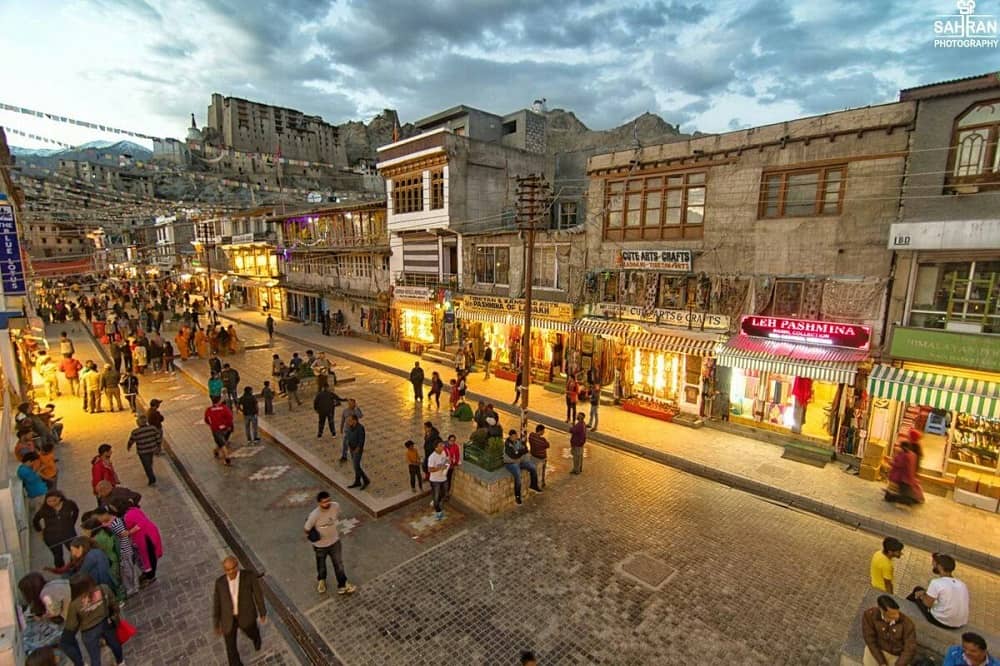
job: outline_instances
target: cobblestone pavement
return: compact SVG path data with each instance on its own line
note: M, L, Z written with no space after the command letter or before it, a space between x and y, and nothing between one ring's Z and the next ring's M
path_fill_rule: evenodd
M107 442L113 445L113 461L123 484L143 494L142 507L158 525L164 541L164 557L159 563L157 581L127 601L124 616L136 625L139 634L125 646L126 661L131 664L150 666L189 664L210 666L227 664L224 643L214 634L211 624L212 592L215 578L221 574L221 561L228 553L223 543L165 458L158 458L155 463L158 480L155 487L148 487L136 454L125 452L128 433L136 424L128 412L89 414L82 412L82 400L64 395L54 401L65 425L64 442L57 447L60 473L58 487L79 505L81 513L95 507L90 484L90 462L99 444ZM282 634L270 623L263 631L263 650L255 656L249 643L240 643L245 663L272 666L297 663ZM31 564L37 570L52 565L51 555L38 534L33 532L31 540ZM80 360L93 359L103 363L89 338L77 333L73 337ZM50 342L57 349L61 326L52 326L48 332ZM110 652L105 649L105 664L113 664ZM61 378L63 391L69 389Z
M524 507L488 520L464 510L450 510L442 526L427 520L429 509L420 502L375 520L345 502L345 550L349 576L362 587L354 597L319 598L312 588L310 559L296 533L316 481L270 444L246 449L247 459L237 461L238 470L216 471L211 465L203 435L193 426L191 434L173 432L189 459L205 464L204 482L269 567L269 576L281 583L345 664L511 663L521 648L535 649L546 664L648 664L652 663L833 664L867 585L867 563L881 539L612 449L590 447L583 477L566 476L566 438L554 437L555 482L544 494L530 494ZM973 597L972 623L996 630L1000 587L997 576L962 564L958 574L969 584ZM356 385L381 411L408 410L406 386L387 375L386 382ZM898 585L901 590L927 582L929 554L910 545L899 564ZM261 468L289 467L272 480L258 482L259 493L241 488ZM298 502L304 506L301 512L274 508Z
M882 486L845 473L841 464L831 464L821 469L783 459L781 447L710 428L695 430L677 425L659 422L609 406L602 406L600 414L600 430L596 439L609 435L657 453L672 455L774 490L776 495L798 497L830 507L832 513L845 513L844 521L857 525L860 515L871 530L890 532L906 530L911 534L926 535L955 546L940 549L961 555L960 547L993 556L992 568L1000 571L1000 515L961 505L949 499L928 495L926 505L915 508L887 504L882 499ZM308 343L316 350L324 349L353 358L347 362L357 367L360 360L381 368L409 369L416 357L388 346L351 337L329 337L320 335L319 327L278 320L276 341L291 335L297 350ZM513 393L512 382L500 379L483 380L481 373L473 373L469 391L487 396L499 405L508 403ZM531 394L532 410L549 415L560 421L566 416L563 397L534 385ZM226 316L257 328L242 326L242 335L265 341L262 327L264 317L259 313L233 309L226 312ZM427 375L437 369L446 381L453 376L453 369L430 361L421 361Z

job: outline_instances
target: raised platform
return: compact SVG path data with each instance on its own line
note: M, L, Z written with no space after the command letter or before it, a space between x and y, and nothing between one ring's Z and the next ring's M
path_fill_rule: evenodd
M452 481L453 485L452 494L465 505L485 515L493 515L516 507L512 475L504 468L491 472L466 462L455 470ZM522 469L522 497L526 502L531 492L527 489L530 482L530 473Z

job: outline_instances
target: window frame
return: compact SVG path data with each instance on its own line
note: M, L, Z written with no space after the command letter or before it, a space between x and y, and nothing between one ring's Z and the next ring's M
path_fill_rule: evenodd
M568 285L568 277L563 275L562 264L559 257L560 250L563 246L556 244L549 244L545 245L536 245L534 249L535 254L532 258L533 263L532 282L532 288L553 291L567 291ZM551 251L553 255L553 273L551 282L540 282L541 273L540 269L541 265L539 253ZM565 278L566 286L560 286L560 282Z
M960 127L961 120L983 106L1000 106L1000 99L989 99L975 102L962 111L953 121L945 182L946 190L965 185L976 185L993 189L1000 188L1000 137L1000 120L990 123L982 123ZM956 172L959 167L960 150L959 133L986 129L987 133L982 160L983 168L981 172L969 175L957 175Z
M476 245L474 249L473 260L473 280L474 284L492 286L509 286L510 272L510 245ZM505 250L507 255L506 264L506 273L504 281L497 281L497 250ZM486 255L490 252L492 253L492 260L484 264L492 267L493 280L479 279L489 277L485 273L481 275L479 268L479 258L482 253L485 262L488 258Z
M430 210L439 210L445 208L445 187L444 168L430 169Z
M423 192L424 182L423 171L394 178L392 182L393 214L398 215L420 212L424 211L424 201Z
M579 202L575 201L559 201L558 208L554 223L554 229L566 229L574 227L579 224L578 218L579 206ZM568 208L572 209L571 213L566 210Z
M828 165L763 171L761 175L758 208L758 219L764 220L809 217L833 217L843 214L843 204L847 182L847 162ZM809 214L787 214L789 183L790 177L806 175L816 174L816 189L813 199L813 210ZM829 177L832 172L840 172L835 210L828 212L824 210L827 203L828 187L831 181ZM776 214L768 214L769 204L773 201L769 195L771 192L768 181L776 176L780 178L775 200L778 206Z
M801 278L779 278L775 280L774 291L772 297L770 306L768 310L771 316L780 317L796 318L802 316L803 304L805 300L807 281ZM797 286L799 290L798 303L793 312L779 312L777 308L778 304L779 289L782 285Z
M706 169L693 170L648 172L625 176L608 177L605 181L603 227L602 234L604 241L659 240L703 239L707 205L709 173ZM677 222L668 221L668 209L677 211ZM701 191L701 202L692 203L692 194L696 191ZM692 223L691 216L696 209L700 211L700 220ZM654 201L658 204L654 208L648 205ZM674 200L677 205L667 205Z

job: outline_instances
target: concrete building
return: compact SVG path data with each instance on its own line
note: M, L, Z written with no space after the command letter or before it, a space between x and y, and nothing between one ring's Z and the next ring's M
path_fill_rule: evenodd
M277 228L279 265L282 273L284 316L295 320L319 323L326 314L343 313L345 325L356 333L388 337L392 329L389 307L390 294L389 245L386 223L386 203L382 200L370 202L357 201L319 207L275 217L268 221Z
M882 337L886 287L891 274L891 257L884 244L896 216L915 104L909 101L822 115L733 132L594 156L589 161L586 273L579 299L590 316L577 324L581 335L572 362L582 370L594 365L630 409L668 418L675 414L712 415L754 433L771 431L854 452L858 422L849 417L864 385L865 363Z
M552 180L551 161L545 153L544 117L528 110L500 116L461 105L416 122L421 134L378 149L378 170L386 180L389 236L398 339L404 348L444 348L467 336L478 349L488 342L495 348L503 341L497 364L520 364L516 353L520 332L509 312L521 306L524 243L516 228L517 177L540 173ZM536 297L553 302L567 302L571 278L569 238L555 238L547 228L540 236ZM564 306L553 306L561 315L551 323L561 331L568 331L572 317Z
M266 208L247 211L239 215L227 216L209 222L210 229L201 243L208 252L215 246L223 255L221 264L214 264L213 282L216 287L216 293L229 303L251 309L272 310L276 313L282 312L282 295L279 285L280 270L276 249L277 234L268 226L266 216L272 211ZM213 239L212 235L217 232L218 236Z
M157 162L164 162L176 165L182 167L187 167L191 162L191 155L189 147L185 142L171 138L153 138L153 152L152 161Z
M213 135L220 146L238 151L275 155L279 153L285 158L333 164L337 166L347 166L346 150L340 139L338 127L325 122L318 116L308 116L297 110L269 105L234 97L225 97L215 92L208 108L208 135L205 141L211 141Z
M873 368L870 389L872 404L869 428L869 445L893 447L897 432L915 428L923 433L921 465L927 474L949 476L965 470L974 473L996 471L1000 450L1000 218L996 206L1000 177L1000 82L994 73L984 75L925 85L901 91L900 100L916 106L915 124L911 137L899 217L884 238L895 267L888 321L891 325L882 364ZM991 501L966 489L954 491L956 499L974 504Z
M161 276L179 272L181 265L181 255L193 253L193 247L191 242L194 238L194 221L183 211L178 214L156 217L154 224L154 230L156 242L156 265L159 269Z

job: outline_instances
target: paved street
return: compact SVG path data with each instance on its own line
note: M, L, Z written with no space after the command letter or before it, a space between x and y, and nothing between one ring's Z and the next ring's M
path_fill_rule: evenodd
M164 556L159 565L157 581L127 602L123 615L137 626L138 635L124 647L126 659L130 664L157 666L184 664L220 665L227 663L222 639L214 634L211 623L211 595L215 578L221 574L221 559L230 553L164 457L155 461L158 483L149 488L135 452L126 453L127 434L136 425L128 412L87 414L82 411L82 401L65 394L54 401L66 425L64 442L57 448L60 472L58 487L79 505L81 513L93 508L94 500L90 485L90 463L99 445L106 442L113 445L113 461L123 484L143 494L142 508L159 527L164 543ZM241 644L246 664L271 665L298 663L281 634L273 624L263 629L264 645L262 652L252 659L253 651L249 643ZM31 545L32 565L37 569L52 565L51 555L38 534L33 532ZM103 363L89 337L73 335L80 360L93 359ZM48 332L50 342L58 349L57 339L62 327L53 325ZM110 652L105 651L105 663L111 664Z
M782 502L821 505L826 513L855 526L862 524L868 529L934 537L926 546L961 557L963 548L979 552L983 561L992 556L992 568L1000 572L1000 515L965 506L951 500L928 494L926 504L915 509L882 501L882 486L842 472L844 466L832 463L821 469L783 459L781 447L710 428L696 430L628 413L615 406L601 407L598 440L608 436L646 454L671 456L675 461L704 469L713 478L722 477L728 484L741 479L756 487L766 488L771 495ZM325 348L348 357L355 369L361 361L383 369L407 372L417 357L385 345L350 337L322 337L317 326L306 326L295 322L277 321L278 338L291 335L296 342L289 347L301 352L306 342L316 350ZM480 372L471 375L470 391L491 398L498 406L509 404L513 391L510 381L497 379L483 380ZM532 411L553 416L557 425L565 416L564 398L534 385L531 394ZM225 312L228 318L262 328L263 314L234 309ZM432 370L439 370L446 382L454 374L452 368L422 360L428 378ZM267 340L261 328L252 331L243 325L241 334L259 343ZM405 394L406 382L386 376L387 383L395 382Z
M345 664L511 663L520 648L536 649L546 664L633 664L714 661L754 664L836 664L839 647L867 586L867 563L880 538L611 449L591 446L583 477L565 476L566 439L554 437L555 481L546 493L530 496L524 507L488 520L455 508L441 525L428 520L429 508L421 501L376 519L340 492L334 495L342 505L345 557L349 576L361 589L351 598L315 593L312 560L300 526L322 481L266 438L262 447L242 447L231 470L215 465L200 414L205 403L203 388L180 376L145 382L145 397L164 396L170 446L267 569L269 580L283 590ZM398 451L398 439L418 422L402 381L346 363L363 376L344 387L377 407L369 435L376 446ZM1000 582L994 575L960 564L959 574L973 590L973 622L997 629ZM899 589L927 582L930 555L910 546L899 566ZM237 367L260 371L259 350L228 359ZM315 443L313 414L303 411L303 443ZM400 409L404 419L382 418Z

